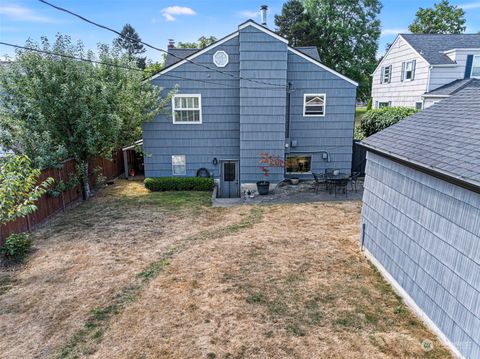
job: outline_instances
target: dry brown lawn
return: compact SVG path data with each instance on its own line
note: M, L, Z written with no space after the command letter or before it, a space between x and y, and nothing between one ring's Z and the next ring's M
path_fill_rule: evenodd
M24 267L3 279L4 286L0 293L0 358L333 358L450 358L450 354L401 301L362 255L358 245L361 203L355 202L242 207L227 209L210 208L208 193L149 193L137 182L118 181L115 185L99 193L95 198L57 217L51 224L35 233L35 250ZM433 342L433 351L423 351L421 343L426 340Z

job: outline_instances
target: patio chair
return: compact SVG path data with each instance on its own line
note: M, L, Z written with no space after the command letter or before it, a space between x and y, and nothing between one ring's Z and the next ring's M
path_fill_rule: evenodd
M313 178L314 176L314 182L315 180L314 186L315 194L317 194L319 189L322 184L326 186L326 182L325 177L324 175L319 175L315 173L312 172Z
M360 175L360 173L358 172L352 172L351 177L350 175L350 180L352 191L358 192L357 191L357 184L358 178Z
M334 186L334 184L333 182L328 180L328 176L331 175L333 175L334 171L334 168L326 168L325 171L325 175L324 175L326 179L325 183L325 187L328 192L331 193Z
M348 179L344 179L342 180L338 180L333 184L334 188L335 198L337 194L337 189L340 189L345 195L347 198L347 186L349 181Z

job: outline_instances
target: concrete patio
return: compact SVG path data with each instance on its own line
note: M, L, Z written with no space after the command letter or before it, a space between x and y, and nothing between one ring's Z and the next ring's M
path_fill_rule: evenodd
M242 198L215 198L216 190L212 198L212 207L229 207L241 205L266 204L301 203L323 202L332 201L352 201L361 200L363 195L363 179L357 180L357 191L352 190L350 182L347 187L347 194L339 192L335 195L334 193L330 193L322 186L316 194L313 181L303 181L296 185L293 185L287 182L282 182L273 190L267 195L260 195L255 191L249 195L242 193Z

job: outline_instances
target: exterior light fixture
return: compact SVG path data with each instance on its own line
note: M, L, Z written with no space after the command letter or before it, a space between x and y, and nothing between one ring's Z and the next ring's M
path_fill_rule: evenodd
M212 161L213 165L217 165L218 163L218 161L216 157L212 159L214 160Z

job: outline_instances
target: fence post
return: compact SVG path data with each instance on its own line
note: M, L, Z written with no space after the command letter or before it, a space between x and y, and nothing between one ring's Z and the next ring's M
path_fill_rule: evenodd
M61 191L61 197L62 207L62 211L65 212L65 204L64 195L64 191ZM60 183L62 180L60 168L57 168L58 180Z

